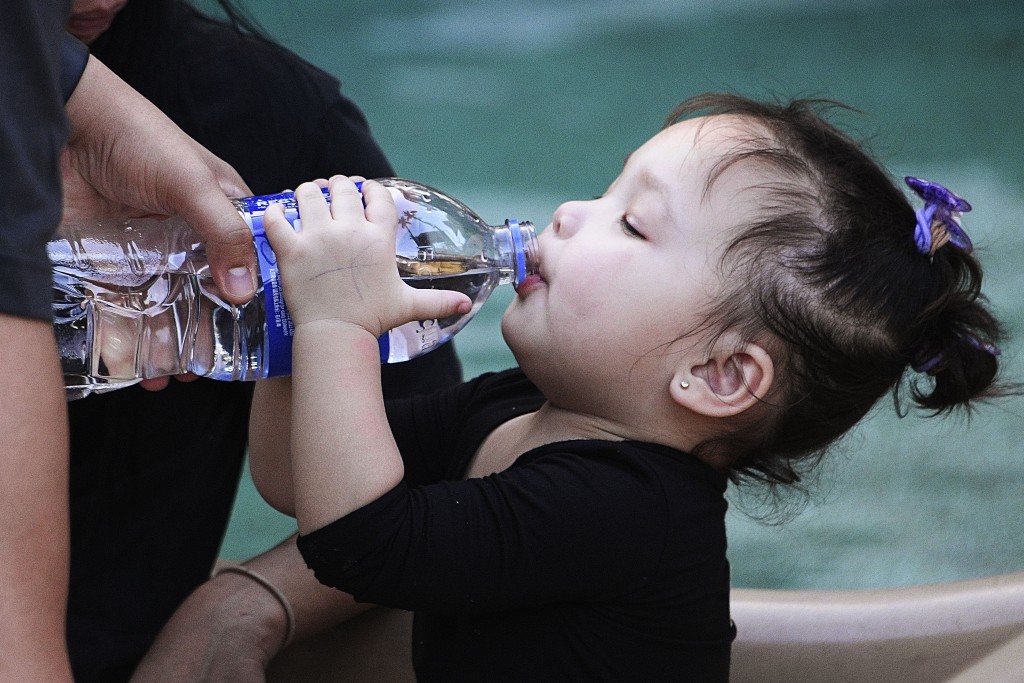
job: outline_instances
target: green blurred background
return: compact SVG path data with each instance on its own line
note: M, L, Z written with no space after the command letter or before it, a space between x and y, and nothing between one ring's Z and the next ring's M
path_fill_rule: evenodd
M1024 378L1021 362L1024 278L1022 263L1024 64L1024 3L1015 1L877 2L866 0L641 0L619 1L397 0L357 3L334 0L242 0L252 15L279 41L341 79L344 91L362 107L399 174L447 190L494 223L509 217L528 218L543 227L560 201L598 195L619 171L625 155L652 135L678 100L707 90L728 90L758 97L820 96L841 100L864 113L843 115L841 125L865 140L891 172L939 180L970 200L976 209L964 220L986 267L986 292L1012 334L1002 356L1011 379ZM739 587L840 588L910 585L1024 570L1024 445L1024 399L1016 398L979 409L971 419L898 419L887 401L827 459L800 514L781 525L756 521L765 510L752 496L734 497L729 522L734 585ZM222 554L239 559L266 549L293 531L293 521L267 508L246 478L240 492ZM468 376L511 365L497 322L512 292L498 292L456 342Z

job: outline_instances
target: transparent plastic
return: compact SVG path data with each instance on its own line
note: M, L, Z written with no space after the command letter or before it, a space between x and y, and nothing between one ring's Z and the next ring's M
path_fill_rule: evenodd
M69 400L134 384L142 379L188 372L219 380L251 380L290 372L290 322L277 277L275 260L262 231L262 213L271 203L283 203L290 220L298 217L292 193L238 199L235 204L254 232L254 245L262 265L257 297L241 307L225 303L210 275L205 251L195 232L179 218L64 225L47 247L53 265L54 323ZM414 287L460 290L474 302L470 313L445 319L416 321L390 331L380 339L381 362L400 362L426 353L449 340L471 320L498 284L517 284L536 271L535 230L530 222L506 221L504 226L490 226L462 203L434 189L407 180L388 178L378 180L390 189L399 209L399 228L396 241L396 263L401 277Z

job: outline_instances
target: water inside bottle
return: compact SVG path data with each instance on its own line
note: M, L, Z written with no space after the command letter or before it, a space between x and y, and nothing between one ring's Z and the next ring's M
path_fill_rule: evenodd
M259 296L244 306L230 306L221 299L203 260L189 264L199 272L167 271L127 284L111 284L109 273L94 278L71 269L54 268L54 328L60 350L68 399L119 389L137 382L142 378L193 372L199 375L222 380L253 380L263 376L265 310ZM463 292L475 302L471 313L437 320L418 320L387 333L388 353L385 362L400 362L425 353L446 342L466 325L501 279L499 273L478 258L425 260L399 258L399 273L410 285L421 289L442 288Z
M262 302L257 299L242 307L233 307L224 303L207 273L164 272L136 285L114 285L72 273L54 270L54 328L61 356L68 399L114 390L136 383L142 378L178 374L189 372L218 379L255 379L259 371L262 341Z
M470 313L433 320L421 320L408 323L386 333L387 352L382 354L382 362L401 362L430 351L449 340L473 318L500 280L500 273L479 258L451 258L426 261L398 258L399 274L411 286L418 289L443 289L462 292L474 302Z

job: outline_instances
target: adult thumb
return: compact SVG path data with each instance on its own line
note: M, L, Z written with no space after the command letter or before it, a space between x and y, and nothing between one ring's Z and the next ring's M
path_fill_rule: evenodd
M215 185L201 197L195 197L189 211L182 214L200 236L205 245L212 276L225 300L234 304L244 304L253 297L256 287L256 261L252 232L231 201Z

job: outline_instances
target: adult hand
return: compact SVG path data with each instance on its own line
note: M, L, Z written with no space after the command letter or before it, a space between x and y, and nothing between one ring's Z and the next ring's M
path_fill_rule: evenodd
M251 194L243 181L232 168L182 132L172 121L92 56L66 108L72 130L61 161L65 195L65 220L105 217L128 217L146 215L180 215L198 231L206 244L212 275L226 301L238 304L248 301L255 292L255 259L251 232L227 197Z

